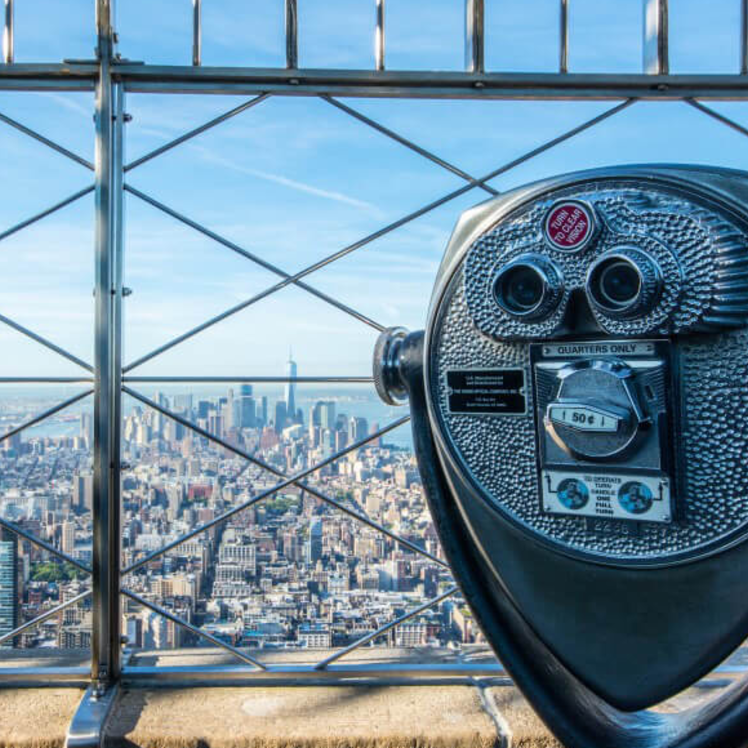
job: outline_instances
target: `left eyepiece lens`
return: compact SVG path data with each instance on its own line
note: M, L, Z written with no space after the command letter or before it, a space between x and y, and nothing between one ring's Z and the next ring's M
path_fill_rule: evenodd
M498 299L500 304L513 313L518 314L525 314L532 311L542 302L544 293L544 279L536 267L528 265L516 265L503 274L498 283Z
M560 278L554 270L543 263L528 258L515 260L500 270L494 279L493 291L496 302L508 314L515 318L534 319L544 316L555 307L561 292Z

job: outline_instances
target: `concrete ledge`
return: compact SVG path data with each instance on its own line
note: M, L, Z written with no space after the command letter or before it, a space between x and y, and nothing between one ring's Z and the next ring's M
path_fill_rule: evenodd
M478 684L281 686L129 688L121 691L108 724L105 745L113 748L511 748L564 748L551 735L516 688L494 680ZM69 725L84 693L78 688L0 689L0 748L63 748ZM729 677L713 677L656 707L665 711L685 709L714 697L733 681Z
M275 687L124 690L109 722L106 745L120 748L395 748L495 748L506 744L492 715L486 710L479 689L473 686L332 686L328 687Z
M37 689L26 688L17 690L0 689L0 748L63 748L68 727L81 700L83 691L76 688L47 688Z
M517 688L513 686L502 686L486 689L486 695L491 701L494 708L506 725L505 730L510 737L509 745L513 748L563 748L562 744L554 738L533 710Z

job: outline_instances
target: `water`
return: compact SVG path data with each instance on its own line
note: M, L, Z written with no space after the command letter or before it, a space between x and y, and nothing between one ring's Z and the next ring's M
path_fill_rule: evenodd
M308 421L310 407L320 400L335 400L337 414L367 418L370 429L375 423L381 428L406 414L407 408L403 407L397 408L383 404L369 385L319 386L299 385L296 392L297 404L303 409L305 421ZM79 403L23 432L24 439L80 436L80 417L71 420L61 420L84 411L92 412L92 401L88 400L84 403ZM32 413L40 412L69 397L77 391L68 387L45 388L42 395L39 389L14 387L0 390L0 399L8 398L19 404L27 399L29 411L25 417L31 417ZM156 390L141 390L146 397L155 398L156 392L162 392L171 398L178 394L192 394L194 401L201 399L213 399L227 395L229 386L198 386L191 388L180 386L165 386ZM268 396L269 417L273 415L276 402L284 397L283 388L275 386L260 386L254 388L255 399ZM410 425L405 425L385 435L383 442L405 448L412 448ZM127 397L124 401L123 411L126 416L139 404ZM234 392L238 394L238 386L233 386Z

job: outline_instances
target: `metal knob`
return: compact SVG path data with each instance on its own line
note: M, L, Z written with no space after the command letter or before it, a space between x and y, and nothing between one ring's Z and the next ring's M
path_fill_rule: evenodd
M400 368L399 354L402 343L409 333L404 327L392 327L384 330L380 335L375 345L373 357L373 377L376 390L382 401L390 405L402 405L408 400L408 394L400 373Z

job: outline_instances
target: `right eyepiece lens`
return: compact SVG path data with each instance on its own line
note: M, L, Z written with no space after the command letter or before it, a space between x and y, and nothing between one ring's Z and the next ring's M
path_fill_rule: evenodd
M495 292L498 303L507 311L515 315L525 315L534 311L542 302L545 295L546 281L540 270L532 265L526 264L516 264L507 268L497 279L495 287Z
M610 302L623 305L628 304L635 300L641 289L641 279L638 271L629 261L621 260L615 260L606 265L601 269L599 277L599 289L603 297Z
M597 308L603 312L617 316L637 313L642 304L648 305L646 298L651 295L645 292L642 271L634 259L624 255L618 255L611 257L603 258L592 267L588 277L587 288L590 299Z

